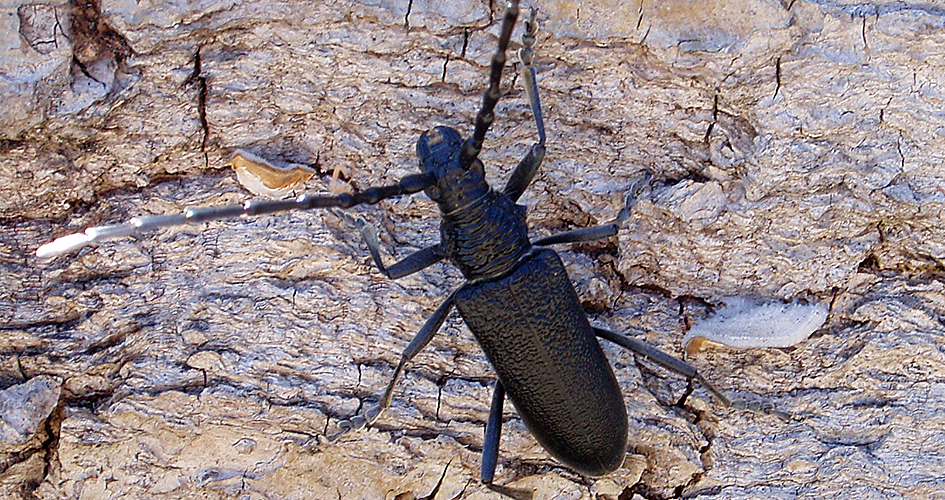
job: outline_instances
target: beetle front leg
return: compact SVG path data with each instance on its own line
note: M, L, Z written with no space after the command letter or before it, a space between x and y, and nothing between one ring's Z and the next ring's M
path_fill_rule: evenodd
M388 267L383 262L377 235L377 228L362 217L337 208L331 212L340 218L348 225L358 230L366 244L375 264L384 275L391 279L397 279L417 272L442 260L445 256L441 249L440 244L431 245L409 255L403 259Z
M620 211L616 219L609 223L576 229L537 239L531 243L536 246L544 246L556 244L594 241L616 235L624 221L628 219L637 201L650 190L652 176L646 172L642 177L636 180L630 187L627 194L624 208Z
M364 411L347 420L341 421L338 425L341 430L327 437L330 440L334 440L350 431L360 429L371 424L391 405L394 388L396 383L404 371L406 364L414 358L422 349L428 345L442 325L453 306L454 294L451 295L443 302L426 322L404 351L392 377L385 391L377 404L368 406Z

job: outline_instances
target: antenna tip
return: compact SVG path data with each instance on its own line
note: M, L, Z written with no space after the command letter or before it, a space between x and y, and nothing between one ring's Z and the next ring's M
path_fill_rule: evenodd
M92 239L84 233L74 233L59 238L53 241L40 246L36 251L36 256L41 259L50 259L73 251L81 248L91 243Z

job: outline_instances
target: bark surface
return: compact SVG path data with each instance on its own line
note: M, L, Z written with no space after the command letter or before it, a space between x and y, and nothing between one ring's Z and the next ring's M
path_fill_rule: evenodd
M46 263L34 257L39 244L89 226L249 198L225 163L240 148L278 164L315 170L304 189L326 191L335 168L352 187L386 184L416 171L415 141L426 128L447 124L469 135L487 78L501 8L483 1L135 2L76 0L0 4L0 380L0 497L9 498L501 498L478 484L479 461L494 372L456 315L412 365L396 391L393 407L373 427L329 444L322 437L382 392L404 347L440 302L463 281L447 264L392 282L377 272L356 232L330 213L306 212L158 231L149 237L101 245ZM549 459L507 405L496 483L535 491L535 498L941 498L945 460L945 168L945 11L938 2L727 1L540 2L536 67L548 134L548 155L523 199L536 237L616 218L628 187L646 170L656 175L657 187L638 203L618 238L558 249L593 324L632 335L679 356L685 330L730 296L829 304L828 322L808 340L786 349L711 349L690 361L730 394L756 397L796 416L792 421L717 406L706 391L605 344L623 389L630 419L630 453L620 472L597 480L584 479ZM482 157L494 186L501 186L537 135L520 82L510 70ZM436 206L420 194L352 211L378 226L389 261L438 241Z

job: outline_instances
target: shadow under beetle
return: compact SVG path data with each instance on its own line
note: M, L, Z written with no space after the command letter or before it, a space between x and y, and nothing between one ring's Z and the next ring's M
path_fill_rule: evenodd
M454 129L442 125L423 133L416 144L421 173L408 176L396 184L329 196L304 195L288 200L252 200L240 205L186 209L183 214L139 217L129 223L95 227L59 239L36 250L39 257L53 257L99 241L133 235L158 228L240 216L258 215L298 209L345 208L423 191L438 205L442 216L441 242L412 254L387 268L383 263L373 226L358 223L376 266L392 280L412 274L446 258L460 269L467 282L447 297L410 342L378 404L340 424L342 430L331 438L374 422L391 403L393 390L407 363L430 342L453 308L457 308L497 373L482 453L481 482L491 486L496 468L504 398L509 398L532 434L551 455L571 469L588 476L600 476L619 469L625 458L628 438L627 412L618 382L596 338L614 342L692 380L697 379L725 406L731 402L710 384L692 366L639 341L590 325L558 254L547 245L591 241L615 235L647 180L632 188L625 207L613 223L577 229L529 242L524 207L516 203L538 171L545 153L545 134L532 61L537 28L534 9L525 25L520 54L525 85L539 137L515 169L503 191L495 191L485 183L483 163L477 158L493 119L509 42L519 9L517 0L507 3L496 53L492 57L489 81L471 138L465 139Z

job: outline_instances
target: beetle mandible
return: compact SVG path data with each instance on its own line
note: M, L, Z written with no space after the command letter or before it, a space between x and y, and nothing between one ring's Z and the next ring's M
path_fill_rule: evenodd
M539 136L512 173L503 191L493 190L484 179L484 165L478 158L486 134L492 124L511 34L519 12L518 0L507 3L496 51L492 58L488 86L475 120L473 135L465 140L455 129L441 125L422 134L416 145L421 171L394 184L337 195L304 195L288 200L250 200L245 204L187 209L183 214L137 217L128 223L94 227L58 239L39 248L36 255L47 258L69 252L89 244L160 228L227 218L315 208L346 208L423 191L438 204L442 216L441 242L421 250L388 267L383 262L372 226L359 225L376 266L391 280L406 276L446 259L458 267L467 281L446 298L407 346L378 404L341 423L342 431L332 437L373 423L390 404L395 384L412 358L430 342L455 306L498 373L483 443L481 481L491 486L497 462L503 402L508 397L535 438L557 460L583 475L600 476L618 469L625 459L628 437L627 415L620 387L597 339L604 338L686 377L699 380L724 406L732 403L689 364L629 337L590 325L558 254L549 245L597 240L615 235L647 180L642 181L628 194L627 205L613 223L572 230L532 241L528 238L524 206L515 204L535 176L545 154L545 134L532 59L537 30L534 8L526 21L520 54L526 91Z

